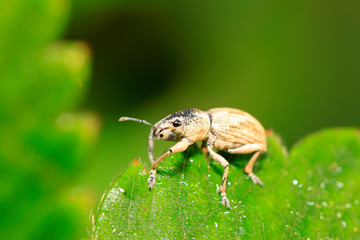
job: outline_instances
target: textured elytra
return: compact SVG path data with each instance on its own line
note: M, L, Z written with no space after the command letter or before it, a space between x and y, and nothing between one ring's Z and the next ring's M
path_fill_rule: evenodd
M263 146L261 151L266 151L266 138L265 131L263 127L258 120L249 114L243 111L237 109L225 108L215 108L207 111L211 117L211 133L209 137L211 142L216 148L221 149L227 149L240 147L247 144L260 144Z

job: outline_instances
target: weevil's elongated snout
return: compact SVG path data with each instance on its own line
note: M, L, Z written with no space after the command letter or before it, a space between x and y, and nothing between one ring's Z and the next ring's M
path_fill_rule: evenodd
M156 139L161 139L167 141L177 141L178 139L177 135L172 132L171 129L163 129L156 126L153 126L151 129L149 136L149 141L148 154L151 161L152 162L154 162L156 159L153 154L154 141L154 137Z
M177 135L176 135L171 131L170 131L166 133L162 139L168 141L177 141L178 139Z
M176 134L173 133L171 129L167 129L155 128L153 131L153 137L155 137L157 139L161 139L167 141L177 141L178 138L177 138Z
M177 136L173 133L171 129L164 129L156 127L153 131L153 137L156 139L160 139L168 141L175 141L177 140Z

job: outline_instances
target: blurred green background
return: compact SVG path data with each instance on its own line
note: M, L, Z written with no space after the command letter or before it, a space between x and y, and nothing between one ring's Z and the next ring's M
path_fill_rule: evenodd
M120 172L135 156L147 161L147 148L148 126L135 123L118 123L119 116L133 116L154 123L169 114L185 108L194 107L204 110L215 107L232 107L244 110L258 118L265 128L271 128L280 134L288 147L308 133L330 126L359 126L360 57L360 1L229 1L225 3L198 1L134 1L106 0L102 1L78 0L13 0L0 3L0 213L0 234L8 239L78 239L87 237L89 212L93 210L115 173ZM167 145L158 143L156 151L160 154Z

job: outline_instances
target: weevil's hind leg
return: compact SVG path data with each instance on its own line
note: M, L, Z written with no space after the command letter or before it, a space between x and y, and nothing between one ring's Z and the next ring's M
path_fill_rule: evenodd
M202 140L201 151L204 155L205 153L207 163L207 167L210 168L209 151L208 153L207 146L207 142L204 140L203 142Z
M228 169L229 163L220 155L213 151L210 144L208 142L207 147L208 151L211 156L214 160L218 162L225 168L224 171L221 185L219 189L221 194L222 200L222 205L226 205L228 209L230 208L230 204L225 192L226 188L226 182L228 173Z
M253 166L255 162L262 150L262 144L247 144L249 145L245 145L238 148L233 149L229 149L228 152L234 154L234 153L241 154L248 154L254 152L255 152L251 158L246 166L245 165L244 171L251 179L254 184L258 184L261 186L263 186L263 184L261 180L253 173Z
M251 158L248 163L245 167L244 170L248 175L251 179L254 184L260 184L258 185L263 186L263 182L253 173L253 167L254 163L258 157L260 153L260 151L256 152L255 152L253 156Z

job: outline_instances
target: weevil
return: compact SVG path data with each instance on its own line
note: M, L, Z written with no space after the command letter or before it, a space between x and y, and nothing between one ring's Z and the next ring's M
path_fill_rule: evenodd
M209 153L212 159L218 162L224 167L224 171L221 184L219 189L222 200L222 204L230 208L230 204L225 192L228 173L229 162L222 156L213 150L215 149L227 151L231 154L247 154L254 153L245 167L244 171L251 179L255 184L264 185L261 181L253 172L253 167L254 163L260 154L267 151L266 136L264 128L257 119L245 112L237 109L229 108L214 108L207 111L192 108L183 110L169 115L153 125L144 120L126 117L121 117L118 121L125 121L129 120L144 123L152 126L149 137L148 155L152 164L148 181L149 185L149 189L152 189L155 183L156 168L161 161L171 154L185 151L191 145L198 141L202 141L202 149L204 153ZM169 141L176 141L176 144L171 147L157 159L153 155L154 138Z

